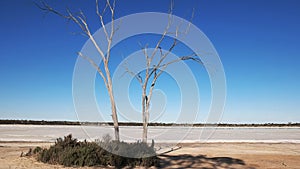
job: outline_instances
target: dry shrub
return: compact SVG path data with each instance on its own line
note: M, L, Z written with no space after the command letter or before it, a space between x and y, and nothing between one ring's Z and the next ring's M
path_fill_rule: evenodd
M109 136L105 136L102 141L89 142L85 141L81 142L76 139L72 138L72 135L68 135L63 138L58 138L55 143L48 149L35 148L33 152L37 155L37 159L45 163L56 164L60 164L66 166L114 166L118 167L127 166L156 166L159 164L159 160L155 153L153 146L149 146L145 143L129 143L113 141L111 139Z

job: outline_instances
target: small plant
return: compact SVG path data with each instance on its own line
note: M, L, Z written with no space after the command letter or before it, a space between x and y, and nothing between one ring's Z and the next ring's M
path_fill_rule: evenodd
M110 135L105 135L101 141L93 142L89 142L85 141L81 142L76 139L72 138L72 135L68 135L63 138L58 138L55 143L48 149L43 149L37 146L33 151L34 154L37 154L37 160L45 163L56 164L60 164L66 166L114 166L118 167L127 166L156 166L159 164L159 160L155 153L153 146L149 146L145 143L129 143L114 141L112 141Z
M38 146L39 147L37 147L33 150L33 154L36 154L42 151L42 148Z

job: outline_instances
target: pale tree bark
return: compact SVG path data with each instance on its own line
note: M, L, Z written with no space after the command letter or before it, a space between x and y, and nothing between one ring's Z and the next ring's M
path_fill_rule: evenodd
M172 17L173 3L171 0L171 6L170 8L168 22L166 27L160 38L157 42L151 54L148 54L147 50L148 46L142 47L143 53L146 59L146 65L145 74L143 78L141 73L136 74L127 67L125 67L126 72L133 76L140 83L142 91L142 103L141 101L142 107L142 116L143 126L142 141L147 143L148 135L148 126L150 114L149 110L153 92L153 90L158 79L168 66L181 61L190 60L194 61L198 63L203 64L201 60L196 53L188 54L190 55L180 56L175 59L170 61L166 61L170 53L171 53L178 43L177 38L179 34L187 34L191 23L188 25L184 31L180 31L180 25L176 26L175 32L170 32L169 30L172 24ZM163 42L167 35L169 35L172 34L175 36L172 43L167 51L164 53L161 47L161 43ZM154 64L154 58L157 53L161 56ZM193 19L193 13L192 16Z
M106 37L107 43L107 49L101 49L99 44L97 43L90 30L86 17L82 11L75 15L68 9L66 9L66 15L54 9L46 3L42 1L41 4L36 4L40 9L46 12L50 12L55 14L68 20L73 22L78 25L81 30L83 35L87 36L94 46L103 62L104 72L100 67L100 65L96 64L94 60L80 52L78 52L78 56L79 56L86 60L96 69L98 73L102 78L109 95L111 105L112 117L115 133L115 140L119 141L120 139L119 134L119 130L118 119L115 100L114 97L112 80L110 71L109 66L109 62L111 54L110 55L111 46L114 34L117 30L115 27L114 17L115 15L115 0L112 3L110 0L106 0L106 4L104 8L100 14L99 8L99 4L98 0L96 0L95 9L96 9L96 13L99 18L102 27ZM109 11L111 18L111 29L108 31L104 21L103 16L105 14L106 10Z

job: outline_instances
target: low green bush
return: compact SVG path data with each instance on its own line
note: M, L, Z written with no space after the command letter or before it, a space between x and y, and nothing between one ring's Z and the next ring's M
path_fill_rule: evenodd
M81 142L76 139L72 138L72 135L68 135L63 138L58 138L55 143L48 149L35 148L33 152L37 157L38 160L45 163L56 164L60 164L66 166L114 166L118 167L127 166L158 166L159 160L155 152L153 145L149 146L145 143L138 142L136 143L128 143L122 142L112 141L109 136L105 136L102 141L89 142L85 141Z

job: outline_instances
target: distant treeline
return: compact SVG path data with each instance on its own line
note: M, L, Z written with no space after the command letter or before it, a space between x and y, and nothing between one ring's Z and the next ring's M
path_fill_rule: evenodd
M300 123L271 123L255 124L257 123L249 124L230 124L226 123L212 124L196 123L198 124L178 123L150 123L147 125L152 126L183 126L204 127L208 126L228 127L300 127ZM113 122L88 122L68 121L59 121L31 120L6 120L8 119L2 120L0 118L0 124L14 124L35 125L81 125L102 126L113 126ZM119 122L119 126L140 126L144 125L142 123L134 122Z
M0 124L16 124L33 125L80 125L80 122L66 121L48 121L40 120L42 121L36 120L0 120Z

